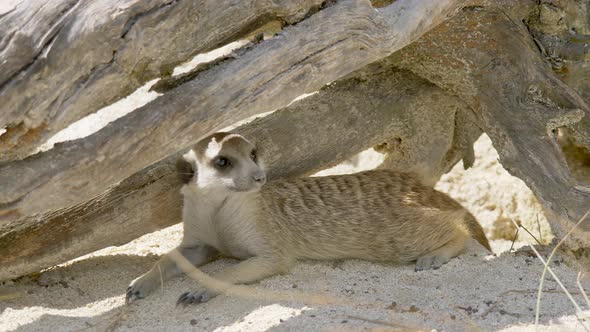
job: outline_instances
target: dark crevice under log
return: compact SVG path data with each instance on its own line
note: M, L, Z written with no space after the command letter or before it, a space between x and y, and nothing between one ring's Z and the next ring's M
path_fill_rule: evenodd
M253 140L259 147L260 154L268 167L270 179L288 176L307 175L340 162L369 147L399 138L406 145L397 149L390 148L388 153L396 156L396 163L386 166L409 171L408 165L431 165L432 178L437 177L463 157L463 148L455 134L455 115L468 111L459 99L406 71L399 71L378 65L373 65L349 78L334 83L315 94L269 116L257 119L234 130ZM179 153L135 174L111 190L88 202L70 208L13 221L0 227L0 280L9 279L42 269L108 246L126 243L144 234L179 222L181 209L180 184L174 172L174 163ZM467 132L474 130L474 123L465 123L463 129ZM398 154L409 151L404 158L399 159Z
M410 46L392 56L390 60L396 65L408 69L447 90L452 91L476 111L481 122L481 126L490 137L500 156L500 162L509 172L523 180L533 191L544 207L548 218L557 236L562 237L590 207L590 190L575 180L571 175L553 131L547 130L558 125L568 126L580 142L588 142L587 136L590 132L590 109L581 97L557 78L541 55L524 25L511 19L502 10L486 9L467 9L441 25ZM571 249L590 246L590 220L586 220L568 243Z
M97 196L111 186L144 168L189 145L202 136L246 117L286 107L296 96L317 90L325 84L336 80L407 45L444 19L460 5L463 1L398 1L376 12L367 1L343 0L284 30L279 36L259 44L238 58L221 64L201 73L193 80L173 89L145 106L108 125L100 131L84 139L56 145L52 150L0 166L0 204L15 204L7 210L0 207L0 219L8 220L19 214L23 216L43 213L78 204Z

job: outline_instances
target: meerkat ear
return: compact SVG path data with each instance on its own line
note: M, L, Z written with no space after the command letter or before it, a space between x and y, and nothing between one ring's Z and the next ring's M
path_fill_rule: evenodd
M192 149L185 154L177 159L176 164L177 175L183 184L189 183L194 177L197 170L196 155Z

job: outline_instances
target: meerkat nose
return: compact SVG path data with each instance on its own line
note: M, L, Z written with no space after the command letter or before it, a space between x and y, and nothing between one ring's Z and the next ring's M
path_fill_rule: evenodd
M264 183L266 180L266 176L263 172L259 172L254 175L254 181L260 183Z

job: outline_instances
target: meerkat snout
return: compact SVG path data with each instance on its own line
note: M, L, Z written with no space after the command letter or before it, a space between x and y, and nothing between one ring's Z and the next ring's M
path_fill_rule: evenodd
M262 170L253 175L254 181L262 185L265 183L266 183L266 174Z
M258 191L266 182L266 173L262 167L258 157L255 145L250 142L240 135L228 133L216 133L197 143L183 158L176 166L185 176L181 177L185 183L192 182L202 189L213 189L234 192L247 192Z

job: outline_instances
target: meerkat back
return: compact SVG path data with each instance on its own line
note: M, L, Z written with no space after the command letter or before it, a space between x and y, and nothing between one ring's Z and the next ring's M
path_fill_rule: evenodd
M386 170L377 170L345 175L277 180L269 183L261 189L261 211L269 216L268 230L284 245L288 244L288 250L298 257L318 259L352 258L403 263L419 260L417 269L437 268L464 248L465 242L469 236L473 236L489 250L489 245L479 225L461 205L445 194L422 184L414 175Z

